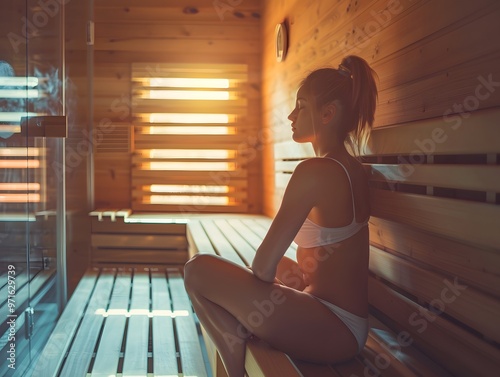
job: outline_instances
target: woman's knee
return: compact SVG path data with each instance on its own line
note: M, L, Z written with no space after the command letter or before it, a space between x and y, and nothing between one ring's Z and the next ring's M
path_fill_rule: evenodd
M203 277L207 271L210 267L211 262L214 257L208 254L196 254L185 264L184 269L184 283L188 291L193 288L203 280Z

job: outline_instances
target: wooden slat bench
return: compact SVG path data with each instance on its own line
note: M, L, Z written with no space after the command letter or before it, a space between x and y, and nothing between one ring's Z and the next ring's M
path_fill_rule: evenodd
M134 214L128 209L96 209L89 214L91 218L91 261L92 266L112 267L163 264L163 265L184 264L187 259L186 222L184 216L172 214L167 219L165 215L146 214L140 215Z
M424 352L454 375L464 377L497 375L500 368L500 234L498 224L500 216L500 127L500 107L495 107L470 113L426 119L374 129L364 159L366 170L369 176L372 213L370 221L370 265L369 298L372 314L398 334L405 334L414 346ZM284 190L297 164L314 154L309 145L286 141L276 144L274 150L277 192ZM420 369L413 366L412 370L420 373Z
M208 376L206 363L198 336L198 332L188 296L185 291L181 272L176 268L165 268L93 268L87 271L76 288L41 354L32 369L32 377L42 377L62 376L66 377L153 376L176 376L180 375L204 377Z
M352 361L335 365L318 365L292 360L281 352L272 349L261 342L252 341L248 343L246 358L246 370L249 377L298 376L320 377L325 376L390 376L450 376L450 374L414 347L396 347L398 339L395 333L376 318L371 316L371 328L366 346L362 353ZM250 265L256 250L260 244L272 220L261 216L244 216L225 218L205 218L197 220L191 220L187 230L191 256L197 253L206 253L220 255L242 266ZM206 344L214 376L226 376L225 371L214 346L207 334L203 331ZM285 254L294 259L297 245L292 244Z

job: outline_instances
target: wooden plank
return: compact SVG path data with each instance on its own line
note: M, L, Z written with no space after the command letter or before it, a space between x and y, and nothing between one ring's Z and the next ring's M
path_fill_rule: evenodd
M262 242L263 238L257 234L253 228L244 223L242 219L230 219L229 223L239 234L242 237L256 250L259 248Z
M153 375L157 377L175 375L178 370L175 341L174 332L174 326L172 316L167 314L171 313L171 299L168 290L166 272L162 269L157 271L154 268L151 273L152 295L152 308L153 312L152 325Z
M108 377L117 373L122 346L123 336L126 324L126 313L128 310L131 285L131 270L120 269L117 273L109 305L107 309L111 314L106 317L104 327L94 362L91 377Z
M207 373L205 367L199 340L199 335L196 328L193 313L189 299L185 290L183 280L181 274L175 269L168 269L168 281L170 287L174 313L179 313L174 320L177 333L180 357L181 357L182 372L184 376L191 376L206 377Z
M256 249L255 249L239 234L229 225L229 221L221 219L214 220L215 225L219 228L221 232L225 237L231 243L238 254L243 260L247 266L251 265L254 258Z
M106 309L114 280L115 269L102 269L101 271L83 318L70 349L66 357L61 376L83 376L87 373L101 329L104 319L103 315L95 312L99 310L103 311Z
M366 363L376 369L371 371L376 373L377 371L381 372L384 377L417 377L422 375L410 369L394 355L386 349L375 339L370 334L362 352L362 355Z
M271 223L271 219L245 219L241 221L246 225L262 239L264 238L268 230ZM296 259L296 250L297 246L293 241L287 250L284 255L294 260Z
M369 283L369 296L370 304L383 313L393 321L393 325L398 327L394 331L405 331L410 335L405 338L414 346L419 348L434 360L442 365L454 375L464 377L479 375L490 375L492 370L498 370L500 357L499 351L496 347L485 342L465 329L429 311L389 288L381 282L371 277Z
M215 345L210 338L208 334L202 325L200 325L201 330L203 337L211 369L212 376L217 377L229 377L226 371L221 358L217 350L216 349Z
M451 377L451 374L416 348L408 344L407 338L403 334L394 332L374 316L370 316L370 325L371 327L369 336L384 348L378 352L381 354L390 353L399 360L398 362L404 363L407 367L419 375L430 377Z
M245 369L249 376L276 376L299 377L302 375L294 365L286 354L271 348L263 343L250 340L247 344L245 360Z
M366 156L381 155L408 155L412 153L422 156L430 154L457 154L500 153L500 148L497 141L500 137L500 110L496 108L472 112L469 117L461 117L457 115L415 121L410 123L388 127L378 128L372 132L366 151Z
M301 376L306 377L342 377L335 370L328 366L304 362L296 360L293 360L293 362L296 367L300 372Z
M133 210L138 211L158 212L162 213L169 212L178 212L186 214L209 213L244 213L248 211L248 205L244 203L240 204L218 205L171 205L151 204L147 204L132 202L132 206Z
M467 325L489 338L500 341L500 330L496 324L496 320L500 311L500 301L472 287L465 285L456 278L447 278L419 267L412 263L371 246L370 251L370 271L382 278L392 283L430 305L439 305L436 310L441 311Z
M127 335L125 349L122 376L127 377L142 376L147 375L148 365L149 316L150 285L149 276L149 272L146 268L143 271L135 270L133 276L131 304L129 311L130 315L127 326Z
M196 6L197 11L196 16L196 20L193 20L193 15L188 12L183 11L184 7L179 5L171 6L143 7L136 3L132 6L113 6L101 5L96 8L96 23L107 22L119 22L132 24L136 22L163 23L177 22L192 23L207 23L222 22L211 2L206 2L202 5ZM230 12L225 12L225 22L240 22L243 24L253 24L258 25L259 19L251 16L254 8L243 7L242 3L241 11L244 17L236 17ZM177 50L182 52L182 49Z
M97 270L93 269L86 272L80 281L67 304L65 309L61 315L45 346L34 370L34 375L43 375L49 377L55 377L59 375L59 370L62 364L64 356L68 349L76 331L83 313L95 284L98 274Z
M110 249L102 248L98 249L92 248L91 253L92 264L105 263L127 263L170 264L180 264L185 263L188 259L188 253L186 249L181 250L173 249L175 250L149 249Z
M413 164L388 164L384 165L380 164L370 164L370 181L380 181L394 183L396 182L401 183L432 186L468 190L500 192L500 166L474 165L434 164L429 165Z
M91 243L92 247L101 248L136 248L159 249L173 248L182 249L186 249L187 243L184 236L164 235L140 235L136 234L132 235L118 234L91 234Z
M199 220L190 220L190 221L187 227L187 236L189 247L189 257L193 257L195 255L199 253L201 254L205 253L212 254L216 254L209 237L207 235Z
M212 220L206 219L202 220L202 225L211 240L215 250L222 257L226 259L243 267L246 267L245 263L238 254L234 248L215 225Z
M372 216L413 226L417 228L457 240L464 243L473 244L494 250L500 243L500 234L497 230L496 222L500 215L500 207L491 204L444 198L440 198L375 189L370 189L372 208Z
M198 38L203 39L209 38L213 39L252 40L258 39L258 34L255 26L247 25L243 25L207 24L189 24L173 22L168 24L155 24L144 22L136 22L133 29L130 25L118 22L107 23L99 23L97 33L104 38L111 38L120 35L126 38L148 38L152 39L161 38L173 38L181 40Z
M184 235L186 226L185 224L171 223L164 223L160 224L150 223L125 223L121 221L112 222L108 220L98 221L98 218L92 218L91 222L92 228L92 233L115 233L138 234L152 234L175 235Z
M425 266L429 269L445 274L457 276L467 284L478 288L500 298L500 254L495 251L491 251L471 246L428 233L403 224L372 217L370 221L370 242L394 254L399 254L414 262Z

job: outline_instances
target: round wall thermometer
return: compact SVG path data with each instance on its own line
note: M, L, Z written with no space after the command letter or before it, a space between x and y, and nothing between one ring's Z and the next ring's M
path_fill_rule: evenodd
M284 22L276 25L275 32L275 42L276 58L279 63L284 60L286 55L288 46L287 31L286 25Z

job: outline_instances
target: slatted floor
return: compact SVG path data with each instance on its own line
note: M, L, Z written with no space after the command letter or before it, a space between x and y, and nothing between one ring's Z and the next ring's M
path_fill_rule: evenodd
M62 343L59 348L66 348L65 357L59 360L51 359L49 353L41 356L46 358L40 363L46 372L55 370L57 376L77 377L82 376L90 377L163 376L190 376L203 377L209 375L205 356L200 341L199 332L188 297L185 291L182 276L179 270L174 268L128 269L103 269L92 269L86 273L61 318L50 340L61 338ZM76 322L78 326L73 330L69 324ZM41 371L36 369L34 375Z

